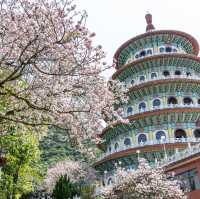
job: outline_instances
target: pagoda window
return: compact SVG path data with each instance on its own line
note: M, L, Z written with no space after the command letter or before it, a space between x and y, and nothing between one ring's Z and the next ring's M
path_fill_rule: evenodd
M160 99L154 99L153 102L153 107L156 108L160 107L161 103Z
M170 47L166 47L166 49L165 49L167 53L171 53L172 52L172 48Z
M148 49L147 51L147 55L152 55L153 54L151 49Z
M189 105L193 104L193 102L191 98L189 97L185 97L183 100L184 105Z
M175 75L181 75L181 71L177 70L175 71Z
M131 139L130 138L126 138L124 141L124 145L129 146L131 145Z
M139 111L141 112L146 110L146 104L143 102L139 104Z
M177 52L177 49L175 48L173 48L173 52Z
M161 53L165 52L165 48L164 47L160 47L159 49L160 53Z
M132 78L131 83L131 85L134 85L135 82Z
M133 112L133 108L132 107L128 107L127 112L128 117L130 114L131 116Z
M166 139L166 135L164 131L160 131L156 132L156 140L160 141L164 141Z
M199 106L200 104L200 100L199 98L197 102L198 104Z
M119 144L117 143L116 142L114 146L115 150L116 151L117 151L119 147Z
M137 60L139 58L139 54L136 54L135 57Z
M112 183L112 178L109 178L107 182L107 185L111 185Z
M162 72L164 73L163 74L165 77L170 76L170 72L166 70Z
M178 139L181 138L187 138L186 132L185 131L181 129L177 129L174 134L176 139L177 137Z
M140 77L140 82L145 81L145 76L143 75L141 76Z
M186 76L192 76L190 72L186 72Z
M195 139L196 138L200 138L200 129L196 129L194 132Z
M169 105L172 104L174 105L178 103L176 98L174 97L169 97L168 99L168 103Z
M140 52L140 57L142 57L146 56L146 51L144 50Z
M151 79L156 79L157 77L157 73L153 72L152 74L151 72Z
M144 134L139 134L138 139L138 143L140 144L141 143L145 143L147 140L147 136Z

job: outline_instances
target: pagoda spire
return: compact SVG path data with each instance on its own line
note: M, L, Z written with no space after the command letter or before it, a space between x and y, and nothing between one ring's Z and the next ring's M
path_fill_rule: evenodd
M149 32L155 29L154 25L152 23L152 15L151 14L147 12L147 15L146 13L145 17L147 24L146 28L146 32Z

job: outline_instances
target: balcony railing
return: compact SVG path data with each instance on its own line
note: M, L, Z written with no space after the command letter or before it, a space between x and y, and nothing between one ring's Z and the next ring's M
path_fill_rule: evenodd
M157 163L156 165L159 166L163 167L176 162L180 160L184 159L191 156L192 155L194 155L200 153L200 144L195 144L197 145L190 146L185 149L181 151L177 151L174 155L168 157L167 155L165 158L158 162Z
M197 138L192 137L188 138L167 138L164 140L163 141L159 140L152 140L144 142L134 144L126 146L127 145L120 146L115 150L109 151L105 153L102 153L98 159L98 161L99 161L110 155L112 155L114 153L124 151L124 150L138 148L146 146L161 144L163 145L165 144L182 143L200 143L200 138Z
M181 151L175 151L177 152L173 155L168 157L167 156L163 159L160 161L150 165L153 167L165 167L171 164L184 159L196 154L199 154L200 152L200 144L196 144L192 146L189 144L188 143L188 147L185 149ZM106 171L102 177L102 180L104 180L106 186L109 186L106 183L109 178L112 177L112 180L115 180L115 170L113 170L109 172ZM100 194L102 187L98 187L98 191ZM134 171L133 167L131 170L133 169Z

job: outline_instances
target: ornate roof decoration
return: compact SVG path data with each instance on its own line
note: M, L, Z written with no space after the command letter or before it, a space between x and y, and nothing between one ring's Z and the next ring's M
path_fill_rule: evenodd
M145 17L147 24L146 28L146 32L149 32L155 29L154 25L152 23L152 15L149 13L148 12L145 16Z

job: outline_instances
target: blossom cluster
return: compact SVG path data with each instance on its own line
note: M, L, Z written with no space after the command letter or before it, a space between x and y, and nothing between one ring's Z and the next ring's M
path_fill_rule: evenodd
M0 110L0 119L4 122L6 121L15 122L34 127L45 125L53 125L65 129L70 139L74 141L79 148L84 148L82 144L84 140L89 139L95 141L96 135L100 133L103 127L101 121L103 115L109 121L117 118L121 120L121 110L111 108L113 104L118 104L127 101L126 97L123 97L125 90L122 84L116 81L111 80L109 85L102 76L102 71L109 67L104 61L105 55L100 45L94 46L91 39L96 35L87 29L85 24L87 16L86 12L81 12L77 11L73 0L65 0L61 1L55 0L9 0L7 1L1 1L0 14L0 80L1 94L0 103L4 105L6 99L6 107Z
M171 179L170 180L169 176L165 175L162 168L151 168L148 164L145 159L140 159L139 166L137 170L131 170L127 171L122 168L118 168L115 176L113 184L102 189L102 193L101 194L103 198L110 199L117 199L123 197L121 196L125 196L128 198L141 199L151 199L149 198L156 199L186 199L186 197L182 191L179 186L179 182Z
M93 183L96 181L96 171L92 168L88 166L88 165L78 161L68 160L63 160L65 161L61 161L56 164L51 166L52 167L48 168L47 174L44 183L44 187L48 192L52 192L53 189L61 176L67 176L72 182L76 182Z

